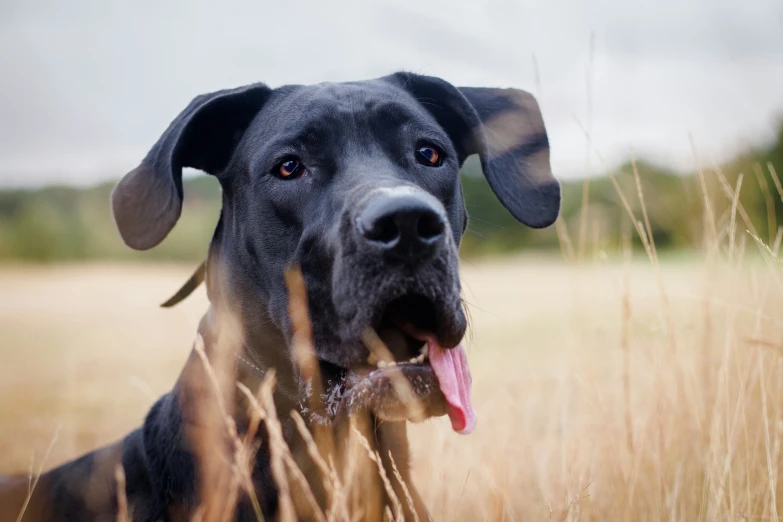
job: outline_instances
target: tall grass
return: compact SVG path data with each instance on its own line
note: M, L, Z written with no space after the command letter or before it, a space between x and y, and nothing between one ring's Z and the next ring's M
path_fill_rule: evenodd
M200 455L207 477L199 520L229 520L236 499L255 494L250 478L252 458L259 449L255 438L237 430L227 406L237 393L245 397L251 433L264 429L272 456L272 470L281 493L280 520L294 520L306 514L316 521L357 520L381 491L392 497L386 516L395 521L412 501L404 492L415 485L436 520L486 520L605 521L778 520L782 509L780 476L783 410L783 265L778 254L783 234L771 203L764 227L778 232L762 239L741 204L742 187L760 177L740 176L732 187L721 170L699 167L700 194L698 261L692 261L684 272L657 250L644 202L657 196L646 192L637 172L632 192L615 183L626 220L616 223L624 238L621 258L604 261L600 237L578 239L576 250L566 223L557 223L564 261L558 266L536 264L537 269L555 271L554 279L566 279L570 293L557 293L558 303L546 303L547 289L535 288L536 274L525 278L530 299L540 299L530 310L548 306L560 311L550 317L554 324L513 325L499 320L477 333L497 345L496 349L470 353L480 426L471 437L456 438L444 423L430 422L411 427L415 483L400 487L400 476L386 474L360 422L340 440L325 441L329 432L311 433L297 413L275 410L272 398L275 378L271 372L256 391L232 385L232 376L220 375L230 348L208 354L196 343L207 378L198 381L204 397L212 397L211 418ZM313 371L307 320L302 299L291 310L297 329L297 361L300 368ZM307 447L304 461L286 445L280 423L292 423ZM508 286L524 267L488 266L499 287ZM783 199L783 191L773 167L766 166L774 184L761 184L766 200ZM336 444L351 448L345 462L329 458ZM549 352L516 349L530 341L549 347ZM584 211L579 232L590 230L590 212ZM317 477L322 486L313 488L304 475ZM632 253L632 233L643 249ZM508 308L523 303L506 294ZM257 519L262 519L257 499L251 501ZM369 470L376 475L371 481L356 474ZM228 448L216 459L212 453L217 446ZM718 193L709 189L715 181L721 186ZM579 255L593 249L595 256Z
M637 318L628 270L631 242L626 240L624 285L620 296L619 337L607 340L620 350L601 354L620 364L596 363L589 354L574 353L554 390L534 389L510 381L508 395L526 394L525 402L503 399L504 414L494 417L489 430L506 437L487 437L478 444L493 444L491 459L470 466L484 477L469 497L455 498L438 494L439 482L425 482L418 485L433 500L429 505L436 519L487 520L778 520L780 505L779 467L783 422L783 347L781 332L781 267L777 252L779 238L772 247L755 235L740 203L743 175L733 188L722 183L729 213L721 228L714 221L713 208L717 206L704 192L704 221L709 227L702 250L702 297L686 307L676 301L677 289L667 287L652 234L640 178L635 169L636 194L625 194L615 185L629 219L642 244L657 286L657 305ZM295 520L297 511L308 510L316 520L350 520L357 515L351 500L350 480L331 464L322 464L322 476L332 494L321 510L279 435L269 442L280 456L276 476L282 492L281 520ZM354 428L351 432L380 472L382 488L392 500L386 518L401 521L404 498L398 498L378 456L367 442L366 435ZM449 467L449 459L442 448L431 448L428 465ZM536 413L560 417L556 423L521 421ZM271 399L260 400L267 423L276 418ZM303 492L297 503L290 501L289 474ZM651 320L661 331L647 340L641 331ZM642 215L634 215L627 199L636 196ZM487 447L478 447L467 460L491 452ZM700 319L695 325L682 322L684 316ZM769 214L770 224L777 228L776 216ZM572 266L578 284L578 264ZM752 252L747 247L758 244L760 249ZM759 251L766 263L758 264Z

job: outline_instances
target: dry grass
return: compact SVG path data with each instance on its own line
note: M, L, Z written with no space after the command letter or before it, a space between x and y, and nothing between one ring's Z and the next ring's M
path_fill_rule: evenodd
M522 257L464 265L463 279L473 321L468 351L474 378L474 403L479 416L478 429L468 437L453 435L446 419L431 420L411 428L415 482L436 520L777 520L781 495L778 476L783 425L783 290L780 265L738 226L715 240L698 259L665 260L649 259L567 262L553 258ZM170 388L190 351L197 323L207 304L203 290L177 308L165 311L155 307L188 276L190 266L98 266L0 267L0 472L27 471L34 457L36 470L54 432L61 430L47 462L48 467L116 439L140 423L153 400Z

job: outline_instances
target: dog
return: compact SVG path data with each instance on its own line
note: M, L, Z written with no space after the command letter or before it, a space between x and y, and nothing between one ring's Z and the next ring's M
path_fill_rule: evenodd
M275 372L274 407L280 414L280 432L312 488L314 500L323 506L329 494L318 486L318 472L288 411L299 411L310 430L325 429L339 447L346 434L344 420L364 415L367 436L389 478L393 476L392 460L400 476L392 488L403 498L400 482L408 486L405 519L429 520L429 514L410 481L406 421L447 415L455 432L469 433L477 423L470 396L471 378L462 342L467 326L458 273L458 247L468 224L459 171L468 156L478 155L485 178L498 199L517 220L535 229L554 224L560 209L560 185L550 172L549 143L541 111L533 95L518 89L456 87L442 79L403 71L368 81L272 87L259 83L198 96L175 118L138 167L119 180L111 195L112 212L123 242L137 250L151 249L164 239L179 219L183 201L182 168L193 167L216 177L222 189L222 208L204 268L210 307L199 326L198 350L193 351L173 389L154 404L140 427L120 441L42 474L30 497L28 478L6 478L0 485L0 520L15 520L29 496L23 521L115 520L122 506L132 521L191 520L208 490L222 483L207 477L197 458L198 443L190 437L209 401L202 385L211 378L203 357L216 362L233 334L236 348L229 361L235 380L255 391L272 368ZM262 426L249 480L256 502L240 491L231 520L277 519L309 519L302 502L284 503L269 444L273 431ZM321 389L314 392L312 375L305 376L296 353L297 328L291 313L290 267L298 267L309 315L312 355ZM381 520L390 501L371 462L368 476L378 488L374 505L360 500L363 520ZM252 419L244 412L248 400L239 392L225 400L239 435L246 434ZM421 410L415 416L407 406L395 382L402 376ZM368 349L368 331L384 348L383 354ZM175 302L201 282L198 273ZM117 488L118 463L124 472L124 491ZM322 406L310 407L315 393Z

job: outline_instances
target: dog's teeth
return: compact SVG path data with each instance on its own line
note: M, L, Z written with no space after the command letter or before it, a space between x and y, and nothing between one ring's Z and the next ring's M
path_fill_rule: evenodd
M414 364L418 363L419 361L419 357L413 357L415 358L411 358L408 362Z
M382 369L387 367L387 362L382 360L381 360L377 362L377 367Z
M426 354L422 354L416 358L417 360L415 361L419 364L422 364L426 358Z
M420 353L423 358L426 358L428 355L428 344L426 344L420 349Z
M397 365L398 364L394 361L390 361L387 363L387 367L391 368L392 367L396 367Z

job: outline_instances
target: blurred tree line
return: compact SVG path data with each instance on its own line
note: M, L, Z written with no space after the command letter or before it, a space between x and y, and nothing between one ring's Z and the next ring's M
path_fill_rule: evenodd
M106 183L89 188L51 187L33 190L0 190L0 259L44 262L103 259L198 261L204 256L220 211L219 185L211 176L196 176L185 181L185 202L180 222L162 244L148 252L135 252L123 244L113 222L109 206L109 196L113 183ZM697 249L712 234L725 230L731 215L732 195L741 179L737 221L741 230L750 229L772 244L778 232L778 216L783 217L783 191L778 177L783 174L783 121L773 143L746 152L723 165L700 164L701 173L676 173L643 161L636 161L635 168L657 249ZM566 252L590 255L602 252L614 252L621 248L622 235L631 231L633 226L624 205L628 205L637 220L644 220L633 164L629 162L607 176L593 177L586 185L582 180L563 183L563 204L560 226L538 231L529 229L515 221L496 200L482 176L477 161L468 161L463 169L463 190L470 218L469 229L464 238L461 256L471 257L525 249L549 250L563 248ZM705 189L711 208L706 210ZM630 234L638 245L639 236Z

